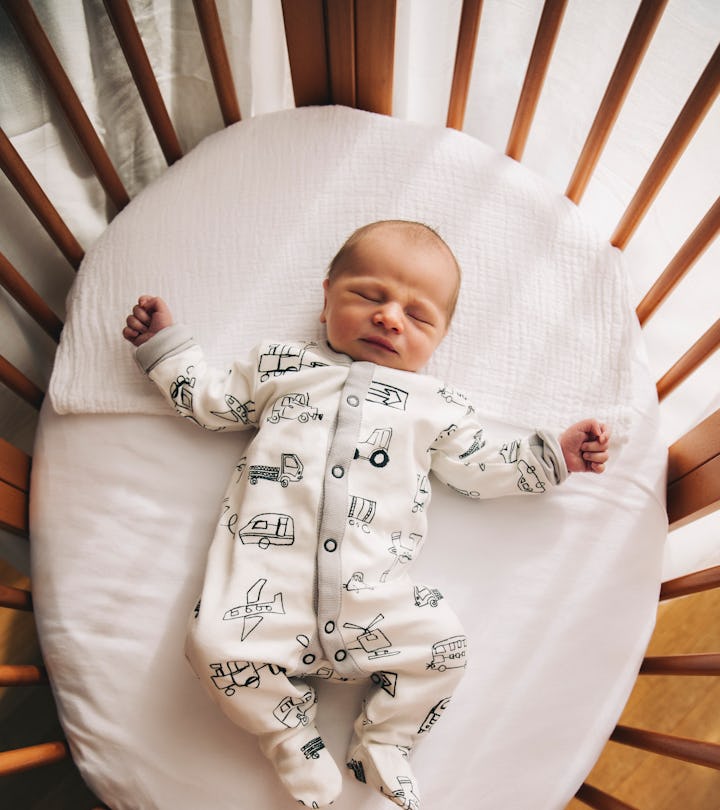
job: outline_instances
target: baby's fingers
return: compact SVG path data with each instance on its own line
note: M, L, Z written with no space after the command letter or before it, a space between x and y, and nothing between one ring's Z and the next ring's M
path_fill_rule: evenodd
M605 465L609 457L609 453L604 450L593 451L589 450L583 450L582 457L585 464L588 469L593 472L600 473L604 471Z

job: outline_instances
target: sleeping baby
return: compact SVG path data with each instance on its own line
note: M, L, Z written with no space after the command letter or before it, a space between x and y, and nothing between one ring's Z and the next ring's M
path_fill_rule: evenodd
M318 808L331 804L341 791L342 775L315 725L316 695L311 679L368 680L368 691L348 749L347 765L357 777L403 808L420 808L419 788L409 763L412 748L440 719L467 664L468 640L447 601L431 583L413 583L408 573L425 540L430 475L470 499L546 492L573 472L602 472L608 457L609 430L595 419L582 420L557 436L547 431L493 442L474 408L460 391L419 372L448 331L460 285L460 269L449 247L430 227L409 221L382 221L358 229L334 257L324 282L323 322L328 336L322 343L265 341L229 369L211 368L187 327L174 323L168 307L160 298L142 296L128 317L123 336L137 347L136 359L178 413L209 430L254 428L257 432L232 474L209 553L201 597L189 620L185 652L195 672L227 717L254 735L288 791L301 805Z

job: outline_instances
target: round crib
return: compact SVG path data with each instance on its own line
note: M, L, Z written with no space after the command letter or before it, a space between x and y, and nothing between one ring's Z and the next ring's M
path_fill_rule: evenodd
M135 2L111 0L82 5L98 35L90 62L95 72L124 58L128 68L123 86L98 85L120 105L134 86L146 111L148 126L125 139L101 130L86 109L88 88L76 86L85 63L64 66L53 44L62 19L25 0L2 0L3 58L26 48L29 79L20 78L15 61L4 95L11 105L15 88L41 80L47 84L53 115L64 116L59 140L70 156L56 176L36 177L23 156L23 133L1 122L0 159L6 178L3 238L0 277L7 302L7 357L0 356L3 407L9 415L0 444L0 525L7 536L8 559L21 569L33 531L29 516L33 434L63 326L62 300L85 256L87 244L162 170L150 159L145 170L134 175L128 161L154 137L167 167L177 163L221 121L226 128L270 110L253 98L247 113L239 102L231 41L254 47L243 31L253 13L281 17L284 41L275 44L287 66L296 108L336 105L388 116L413 117L412 98L433 82L433 69L448 55L427 54L427 66L416 65L415 83L399 69L407 65L407 33L421 4L391 0L288 0L263 6L196 0L167 5L183 21L171 50L181 52L181 39L201 36L207 63L188 72L212 77L214 97L204 91L196 129L176 130L155 55L146 48L148 25ZM685 0L641 0L631 18L622 3L608 4L608 12L629 21L610 73L592 77L605 93L587 102L596 108L577 152L559 157L531 144L547 78L564 71L565 80L582 88L594 68L554 62L569 16L590 15L589 4L576 0L545 0L544 4L528 2L517 17L532 35L518 94L510 98L514 113L502 150L506 157L521 163L531 151L530 168L556 182L567 166L572 167L563 195L582 210L597 175L609 171L602 161L615 133L631 141L635 134L621 123L625 101L642 92L663 94L662 79L642 74L645 55L653 52L657 30L682 31L693 11ZM710 523L720 503L720 414L714 353L720 344L720 321L701 327L690 346L678 342L678 312L662 306L713 243L720 227L720 205L716 199L672 247L671 258L651 274L642 252L636 283L647 288L635 311L645 329L649 354L680 356L657 381L657 399L680 412L702 415L681 426L668 449L666 500L669 529ZM41 662L19 663L18 651L32 656L32 632L22 615L32 611L31 582L8 563L0 593L8 662L0 666L0 678L2 715L21 728L26 710L40 738L32 741L10 729L0 759L0 795L12 798L6 807L100 807L71 769L71 750L52 717L51 678ZM645 683L660 679L679 695L687 682L718 685L720 652L682 651L645 656L628 710L633 724L620 719L597 766L570 804L613 810L661 807L651 798L635 805L627 773L641 768L638 751L691 763L686 782L697 781L698 808L709 807L720 783L720 727L715 719L704 740L652 730L642 718L642 708L665 699ZM584 208L604 226L619 204L622 212L609 236L610 245L628 253L638 233L648 242L655 238L641 226L667 183L679 197L676 166L697 133L713 148L719 131L702 129L720 90L720 49L702 56L704 63L648 165L630 165L621 200L597 194ZM503 2L464 1L443 3L444 29L416 33L420 44L453 40L449 86L435 95L447 100L440 125L491 139L493 134L491 93L508 96L507 83L493 84L482 37L513 39L498 23ZM720 564L666 578L661 587L658 632L678 620L679 612L663 611L665 601L677 600L689 625L694 614L712 624L712 591L720 586ZM542 114L559 132L586 127L571 105L560 102ZM76 172L94 184L85 201L64 192L64 173ZM716 307L716 290L707 271L704 307ZM678 50L699 48L689 34L672 43ZM684 319L693 323L693 301L684 298ZM40 804L37 791L46 782L50 804ZM182 99L173 101L188 122L196 112L182 109ZM10 241L17 234L35 244L28 248ZM672 52L661 57L671 66L683 56ZM25 344L18 351L12 342L20 333ZM397 86L405 80L409 90L401 98ZM709 22L719 23L718 14L707 12ZM81 219L90 206L96 219ZM193 11L194 32L185 29Z

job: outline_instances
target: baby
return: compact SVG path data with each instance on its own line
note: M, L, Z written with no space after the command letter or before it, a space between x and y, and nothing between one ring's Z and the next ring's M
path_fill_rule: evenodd
M410 751L442 715L467 663L467 637L444 597L429 583L413 583L407 574L425 539L431 469L438 480L470 499L545 492L575 471L602 472L608 457L609 430L593 418L581 421L558 436L543 431L493 444L470 402L458 390L417 372L426 364L448 330L460 286L460 269L450 249L433 230L419 223L383 220L357 230L337 254L324 281L324 302L320 319L326 326L327 342L264 342L229 370L210 368L188 329L174 323L165 302L143 295L128 317L123 336L137 347L137 360L177 412L210 430L255 428L257 432L231 478L209 554L202 594L189 623L185 654L222 711L255 736L289 792L304 807L326 807L340 794L342 776L315 726L316 694L309 677L337 680L369 679L369 689L348 750L347 763L355 775L403 808L419 808L418 787L409 762Z

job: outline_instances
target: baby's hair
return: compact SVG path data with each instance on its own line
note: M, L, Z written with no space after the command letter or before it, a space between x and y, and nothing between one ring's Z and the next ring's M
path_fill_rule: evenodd
M331 283L338 276L352 267L351 259L355 246L365 237L369 235L376 229L386 227L402 229L405 234L414 240L420 241L424 240L429 244L441 247L450 257L457 273L457 282L454 294L449 305L447 322L450 323L454 313L459 293L461 278L461 270L454 253L437 231L429 225L417 221L397 219L374 221L358 228L351 234L331 261L327 273L327 278Z

